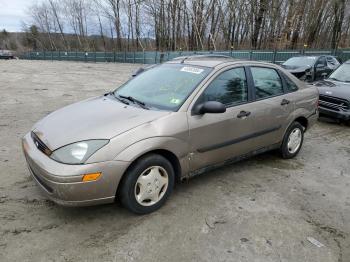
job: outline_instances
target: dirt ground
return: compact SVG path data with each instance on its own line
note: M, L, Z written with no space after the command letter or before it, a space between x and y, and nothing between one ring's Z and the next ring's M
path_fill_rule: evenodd
M350 262L350 127L326 121L319 121L306 135L304 146L298 157L292 160L281 160L276 153L269 153L203 175L178 185L166 205L158 211L149 215L135 216L116 204L84 208L65 208L56 205L46 199L30 177L21 150L20 139L32 126L35 122L54 110L79 100L102 94L115 88L130 76L130 72L139 66L124 64L104 64L18 60L14 61L0 61L0 261L217 261L268 262L273 261ZM308 241L307 237L313 237L322 243L324 247L317 247Z

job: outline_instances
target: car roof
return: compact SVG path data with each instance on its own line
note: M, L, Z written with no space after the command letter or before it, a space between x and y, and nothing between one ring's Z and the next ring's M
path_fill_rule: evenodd
M199 55L197 56L190 56L178 57L170 61L166 62L168 64L181 64L186 65L201 66L213 68L218 67L223 67L229 65L239 64L260 65L269 66L273 65L274 67L274 64L263 62L254 61L241 59L236 59L228 56L212 55Z

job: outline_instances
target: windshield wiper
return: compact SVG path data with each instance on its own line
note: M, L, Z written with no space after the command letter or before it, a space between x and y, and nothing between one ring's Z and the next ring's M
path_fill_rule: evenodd
M112 95L119 101L125 104L129 105L130 103L127 101L123 99L122 99L115 95L114 91L110 91L110 92L104 94L104 96Z
M144 102L141 101L136 99L134 97L130 96L117 95L121 98L126 99L132 102L137 104L143 108L143 109L147 109L147 110L149 109Z

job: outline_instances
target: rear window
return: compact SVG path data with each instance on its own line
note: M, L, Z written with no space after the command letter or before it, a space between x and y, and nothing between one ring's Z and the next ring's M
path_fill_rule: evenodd
M293 92L298 90L298 88L297 84L296 84L286 75L282 73L281 73L284 79L286 84L286 88L288 92Z

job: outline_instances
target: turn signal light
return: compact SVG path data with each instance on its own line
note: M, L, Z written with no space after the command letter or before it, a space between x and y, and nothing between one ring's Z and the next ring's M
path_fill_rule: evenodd
M94 181L98 179L102 176L102 173L98 172L99 173L95 173L85 174L82 179L83 182Z

